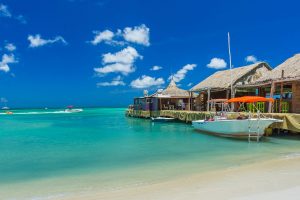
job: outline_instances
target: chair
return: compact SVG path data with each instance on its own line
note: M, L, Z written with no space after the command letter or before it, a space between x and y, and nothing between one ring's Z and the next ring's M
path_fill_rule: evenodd
M163 110L169 110L169 107L167 105L163 104Z
M255 103L248 103L247 106L247 110L248 112L252 112L252 113L256 112L256 110L254 104Z
M287 102L281 102L281 113L288 113L289 111L289 103Z
M266 112L265 111L265 102L257 102L257 110L258 110L262 113Z

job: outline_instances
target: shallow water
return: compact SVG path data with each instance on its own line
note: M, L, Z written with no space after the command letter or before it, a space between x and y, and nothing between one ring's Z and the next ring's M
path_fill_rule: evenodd
M156 123L143 119L128 118L124 116L125 109L107 108L95 108L93 109L85 109L80 113L64 113L59 110L24 110L14 111L14 115L0 115L0 196L5 199L56 199L63 195L67 195L74 192L91 190L95 188L101 188L107 190L139 184L149 184L192 173L199 173L217 169L222 169L279 157L287 158L300 156L300 139L288 139L268 138L259 143L220 138L195 132L190 124L176 123Z

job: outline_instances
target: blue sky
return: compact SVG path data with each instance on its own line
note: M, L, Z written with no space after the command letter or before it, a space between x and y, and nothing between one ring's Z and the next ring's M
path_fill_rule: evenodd
M144 89L154 91L158 88L162 88L168 84L168 79L172 73L180 87L188 89L211 74L219 70L228 68L227 31L231 33L231 40L233 63L235 67L246 65L258 61L267 61L273 68L299 51L300 43L300 13L298 9L300 5L299 1L261 1L255 0L225 1L215 0L211 1L171 0L160 1L156 0L149 1L131 0L29 0L25 1L15 0L0 0L0 95L2 101L6 99L10 107L61 107L71 104L79 106L124 106L132 102L133 96L141 96Z

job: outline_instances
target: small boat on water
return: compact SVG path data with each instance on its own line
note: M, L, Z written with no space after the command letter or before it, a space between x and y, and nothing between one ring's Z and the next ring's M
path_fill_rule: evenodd
M10 111L7 111L6 114L11 115L14 113Z
M154 122L170 122L175 120L175 118L161 117L154 117L156 118L152 117L151 116L151 120Z
M84 111L82 110L84 109L77 108L79 109L74 109L74 107L72 106L67 106L67 109L65 109L66 114L67 113L76 113Z
M251 140L249 139L254 138L258 140L264 135L264 130L272 124L277 122L281 122L283 121L273 118L265 118L262 114L258 112L255 117L251 117L251 115L247 116L243 116L239 115L236 119L229 119L223 116L219 117L212 118L208 120L197 120L192 122L193 127L197 130L202 132L220 136L238 138ZM246 97L234 98L230 99L225 103L233 103L238 102L243 103L266 102L272 102L275 100L271 99L262 97L258 97L244 96Z
M65 109L65 112L68 113L74 113L81 112L84 110L82 109Z

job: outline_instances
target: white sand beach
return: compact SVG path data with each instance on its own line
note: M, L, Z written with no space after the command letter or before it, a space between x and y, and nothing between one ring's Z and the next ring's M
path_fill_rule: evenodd
M242 200L259 199L265 200L266 199L299 199L300 183L300 158L284 158L286 159L275 160L223 170L190 176L150 185L139 186L137 185L130 188L119 189L102 191L101 188L96 189L87 193L79 193L73 196L65 196L60 199L68 200L85 200L112 199L116 200L127 199L174 199L178 200L189 199L238 199Z

